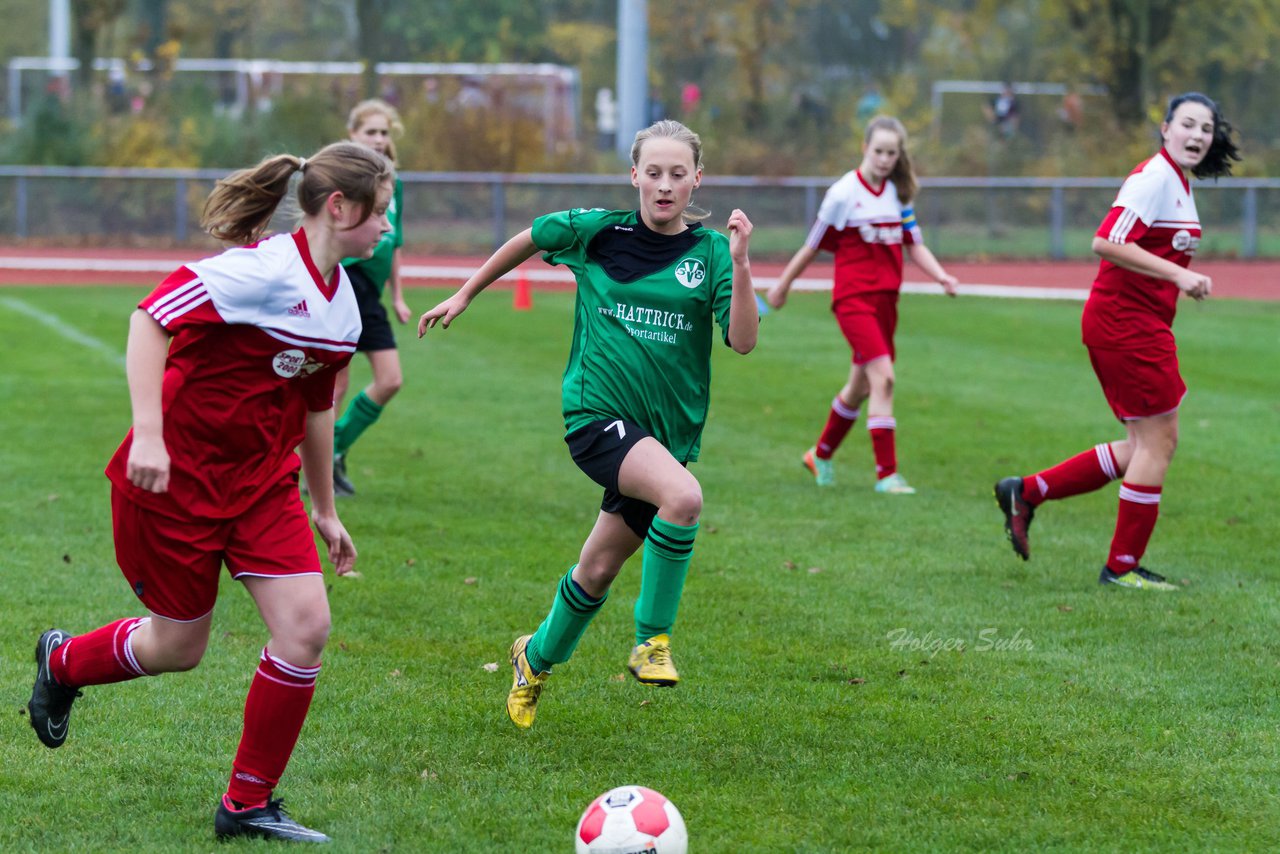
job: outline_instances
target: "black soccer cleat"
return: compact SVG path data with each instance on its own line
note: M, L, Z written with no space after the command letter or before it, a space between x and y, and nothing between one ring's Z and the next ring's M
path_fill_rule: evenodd
M335 497L347 497L356 495L356 489L347 474L346 458L344 454L335 457L333 467L333 485Z
M37 644L35 655L37 673L31 697L28 706L29 720L41 742L51 749L60 747L67 737L70 711L73 701L82 694L75 689L62 686L53 679L49 669L49 660L54 651L69 639L70 635L60 629L49 629L42 634Z
M1024 560L1029 560L1029 529L1034 517L1035 508L1026 502L1023 496L1023 479L1019 477L1007 477L994 484L994 493L998 504L1005 516L1005 528L1012 547L1016 554Z
M270 799L265 806L235 811L228 806L228 799L224 796L220 801L215 816L215 832L218 839L223 840L239 836L255 837L295 842L328 843L332 839L323 833L307 828L294 820L283 810L283 799Z

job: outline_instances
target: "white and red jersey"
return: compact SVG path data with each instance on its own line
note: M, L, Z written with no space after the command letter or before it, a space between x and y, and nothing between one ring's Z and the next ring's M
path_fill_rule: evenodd
M847 297L868 293L900 290L903 276L903 244L921 244L923 240L912 209L900 201L896 187L891 180L886 180L878 192L872 189L856 169L845 175L829 188L820 207L817 218L806 240L807 247L835 253L833 304Z
M163 437L171 462L169 493L155 495L130 484L125 469L133 435L131 430L106 468L108 478L134 502L157 511L185 517L230 518L239 515L273 485L300 468L295 449L304 438L307 412L331 409L336 371L349 362L361 332L360 311L345 271L339 265L326 283L313 263L302 229L181 267L138 304L172 335L163 378Z
M1201 229L1192 191L1185 175L1162 147L1160 152L1137 166L1125 181L1095 236L1117 244L1134 243L1155 255L1187 268L1201 240ZM1086 307L1083 325L1084 344L1105 349L1173 348L1171 331L1179 290L1172 282L1130 271L1103 259Z

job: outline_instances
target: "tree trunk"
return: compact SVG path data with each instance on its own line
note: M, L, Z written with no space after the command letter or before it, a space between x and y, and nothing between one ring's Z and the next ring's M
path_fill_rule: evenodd
M377 97L379 93L379 83L376 65L382 57L383 28L385 0L356 0L357 42L360 58L365 64L363 75L363 87L366 97Z

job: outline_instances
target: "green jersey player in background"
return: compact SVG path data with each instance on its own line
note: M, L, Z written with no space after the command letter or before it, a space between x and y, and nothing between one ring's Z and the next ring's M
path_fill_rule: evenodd
M668 119L639 132L632 147L631 183L641 191L639 211L574 210L544 215L497 250L458 292L420 317L419 336L438 323L447 328L481 290L541 250L547 263L565 265L576 275L577 293L573 339L563 382L563 406L569 450L581 469L605 489L600 513L576 563L560 580L550 611L534 634L518 637L510 650L515 679L507 701L508 716L519 727L532 726L540 694L553 666L568 660L625 561L644 544L641 589L635 609L636 640L627 666L639 682L673 687L680 679L672 661L670 637L692 553L702 506L701 486L685 465L696 460L708 411L713 322L719 324L724 342L743 355L757 343L759 316L747 257L752 224L742 211L734 210L727 221L728 238L695 222L707 215L689 206L702 177L700 138L682 124Z

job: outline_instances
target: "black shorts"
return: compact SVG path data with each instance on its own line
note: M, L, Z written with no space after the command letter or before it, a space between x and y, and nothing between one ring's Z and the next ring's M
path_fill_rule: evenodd
M644 501L622 495L618 490L618 474L624 458L634 445L642 439L651 436L649 432L632 423L614 419L605 419L592 422L568 434L565 439L572 457L581 470L605 489L600 510L621 515L628 527L642 539L646 537L657 510L656 506Z
M362 330L356 349L364 352L396 349L396 343L387 312L382 302L379 290L369 277L358 267L346 267L346 271L351 282L358 306L362 325Z

